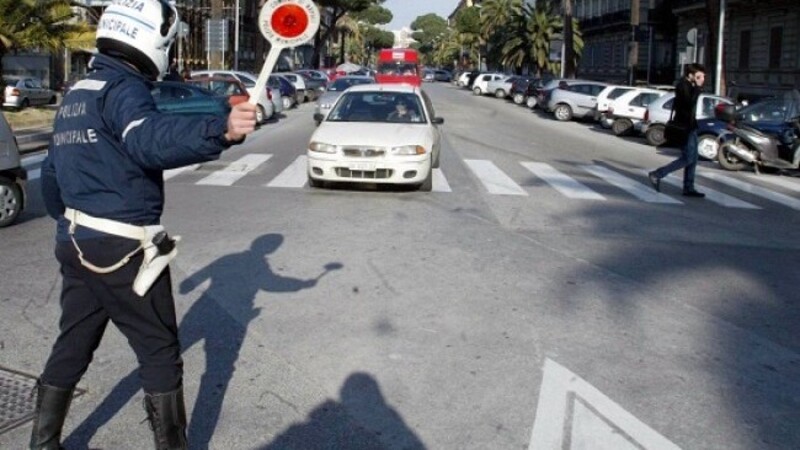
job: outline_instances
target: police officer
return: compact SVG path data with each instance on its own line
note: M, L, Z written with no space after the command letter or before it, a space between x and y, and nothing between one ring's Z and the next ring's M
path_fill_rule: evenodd
M48 213L58 220L55 255L60 264L62 277L60 332L38 382L35 414L30 449L60 449L60 435L75 387L87 369L109 320L125 335L139 362L139 375L145 394L145 408L153 431L156 449L187 449L185 412L182 383L183 372L169 270L165 263L175 254L175 242L159 224L164 204L163 170L216 159L223 150L242 141L255 127L255 106L245 103L235 106L227 117L163 115L157 111L150 93L153 81L162 78L168 67L168 55L179 22L176 9L165 0L117 0L105 9L99 21L96 42L98 52L90 62L91 74L73 87L57 113L49 153L42 166L42 191Z

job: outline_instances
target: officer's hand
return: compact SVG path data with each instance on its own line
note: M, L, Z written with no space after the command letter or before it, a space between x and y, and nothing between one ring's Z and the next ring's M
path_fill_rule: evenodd
M233 107L228 117L227 131L224 137L229 141L238 141L244 138L246 135L251 133L255 130L257 105L250 104L249 102L245 102L237 104Z

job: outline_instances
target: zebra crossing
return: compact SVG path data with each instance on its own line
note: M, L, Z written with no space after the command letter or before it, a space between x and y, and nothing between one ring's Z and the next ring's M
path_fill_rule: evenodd
M489 160L477 159L464 159L464 166L487 194L505 197L528 197L539 194L541 189L549 189L568 199L595 202L623 198L654 204L671 205L683 205L687 203L680 195L654 191L647 180L645 169L623 170L596 164L574 164L569 174L545 162L529 161L518 161L519 166L543 183L536 185L521 180L517 170ZM778 206L800 211L800 180L771 175L725 174L718 170L698 168L698 186L706 195L706 201L728 208L755 210ZM281 159L265 153L249 153L236 160L212 163L206 166L197 164L165 171L163 179L173 182L191 182L198 185L215 186L232 186L246 177L264 176L259 169ZM307 186L307 156L299 155L284 167L274 167L279 174L261 184L265 188L288 189L300 189ZM452 186L445 171L439 168L433 170L433 193L453 193L459 186ZM39 165L44 157L38 155L22 161L29 172L29 180L40 178ZM663 178L663 183L680 189L682 185L681 172ZM599 183L611 186L613 194L599 192L594 185ZM753 198L767 201L763 204L752 203ZM717 186L723 186L728 192L719 191ZM285 164L285 160L274 165ZM593 181L591 187L586 180ZM463 183L463 176L458 179ZM740 198L743 194L747 199Z

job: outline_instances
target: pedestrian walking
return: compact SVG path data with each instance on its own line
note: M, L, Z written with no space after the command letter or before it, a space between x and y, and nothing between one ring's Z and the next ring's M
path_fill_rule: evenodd
M168 263L176 254L177 238L171 238L159 221L164 205L163 170L219 158L222 151L243 141L255 128L256 107L247 102L235 106L227 117L163 115L157 111L151 94L152 82L164 76L167 69L169 51L179 23L177 9L166 0L116 1L105 9L97 25L96 53L90 63L91 73L73 87L57 113L48 155L42 165L42 193L48 213L57 220L55 252L62 274L60 331L36 387L37 396L30 449L59 449L62 429L76 385L86 371L110 320L126 337L139 363L139 377L145 393L145 408L154 436L156 449L186 449L186 417L183 395L183 370Z
M682 168L684 169L683 188L683 196L701 198L706 195L697 191L694 184L698 153L697 147L698 141L697 131L696 108L697 102L705 80L705 68L699 64L689 64L686 69L686 75L676 84L673 108L673 114L670 125L674 124L678 129L682 130L681 143L681 156L667 165L648 173L648 177L655 190L660 192L660 180L671 173Z

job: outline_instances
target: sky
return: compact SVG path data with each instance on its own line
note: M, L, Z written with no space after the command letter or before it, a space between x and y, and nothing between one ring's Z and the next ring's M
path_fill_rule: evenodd
M430 13L434 13L445 19L453 12L457 5L459 0L386 0L382 6L390 10L393 15L393 21L384 26L388 30L398 30L403 27L408 26L418 17Z

